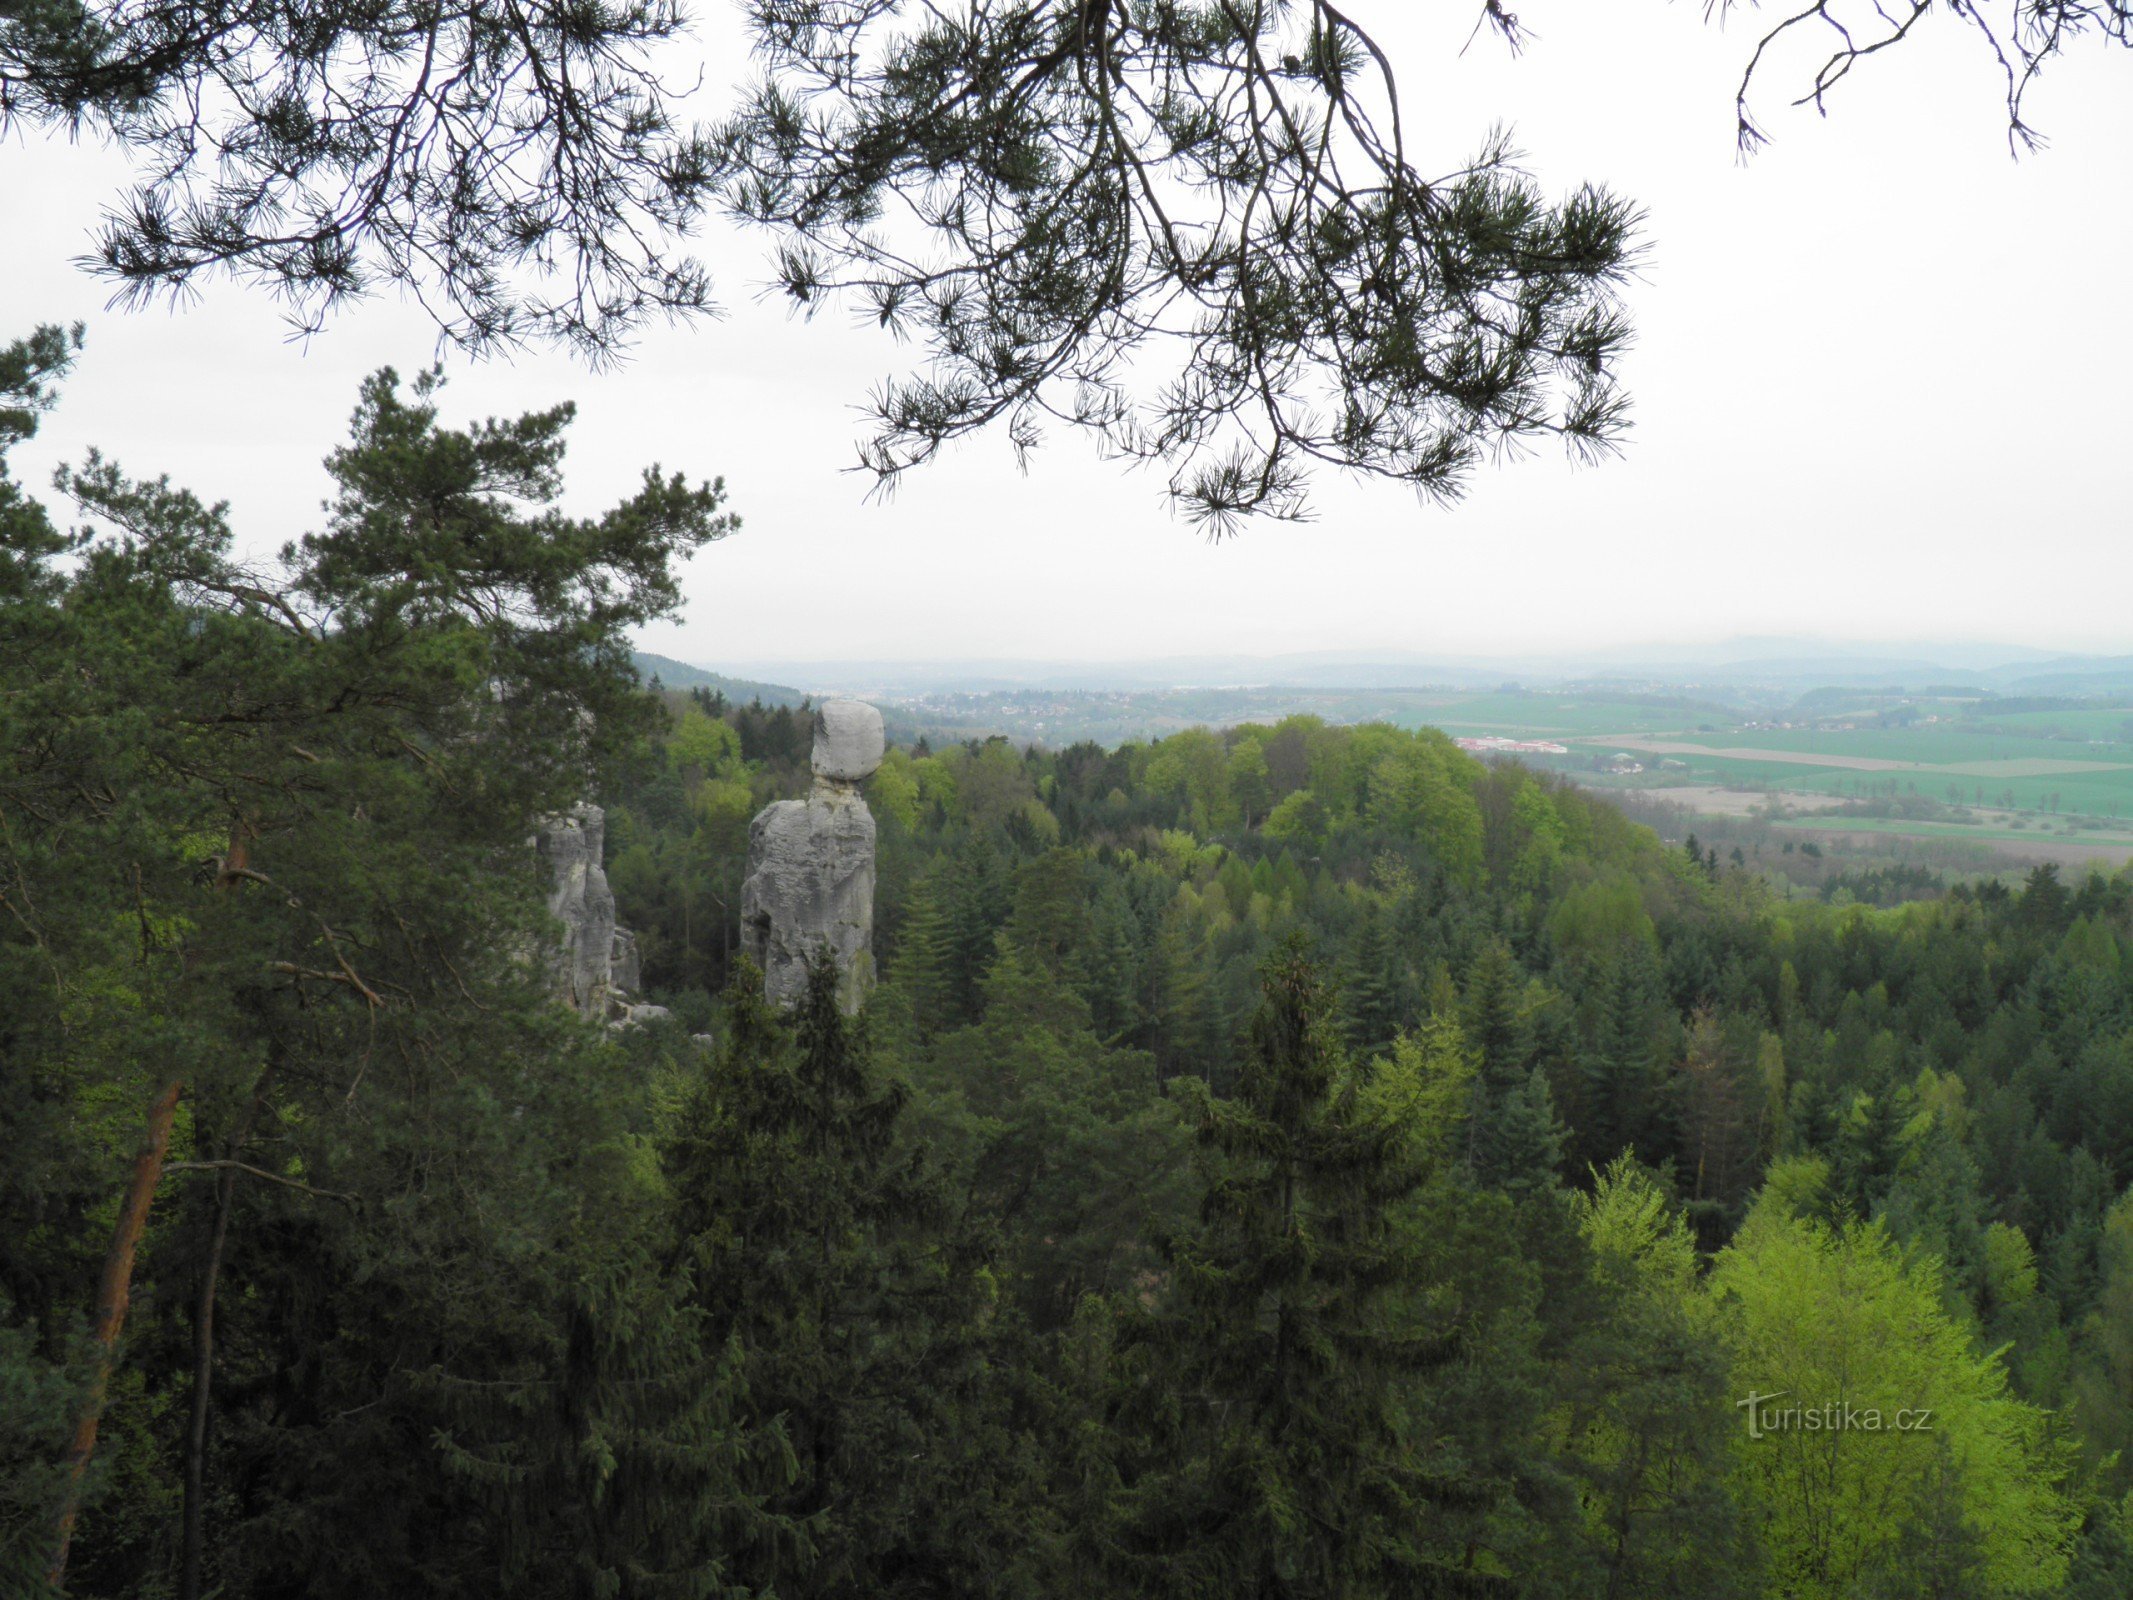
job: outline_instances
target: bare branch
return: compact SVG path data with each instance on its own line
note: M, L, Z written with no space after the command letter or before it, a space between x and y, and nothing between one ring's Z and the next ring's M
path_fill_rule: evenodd
M320 1189L284 1175L234 1160L220 1160L166 1162L164 1172L183 1172L236 1171L319 1198L330 1199L353 1205L361 1205L360 1197L351 1193Z

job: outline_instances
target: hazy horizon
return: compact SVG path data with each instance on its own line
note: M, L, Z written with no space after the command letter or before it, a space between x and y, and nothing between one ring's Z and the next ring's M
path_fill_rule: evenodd
M1561 666L1716 666L1762 662L1931 664L1955 670L2015 669L2066 660L2113 660L2130 652L2088 651L2007 640L1916 639L1825 636L1739 635L1711 640L1654 638L1583 647L1481 651L1430 651L1371 644L1290 651L1210 650L1074 655L1031 653L982 654L915 650L894 654L799 656L684 655L645 644L646 652L712 671L755 674L779 667L910 666L1147 667L1214 660L1377 663L1430 662L1476 666L1545 663Z

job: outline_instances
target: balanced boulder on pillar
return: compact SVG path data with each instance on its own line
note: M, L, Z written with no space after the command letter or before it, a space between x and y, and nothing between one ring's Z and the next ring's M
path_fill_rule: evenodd
M742 949L764 974L766 996L773 1004L790 1005L804 994L809 964L820 950L828 949L840 973L839 998L845 1012L855 1013L874 978L871 947L877 830L859 787L879 766L885 749L880 712L861 701L832 701L820 708L812 755L814 785L806 799L775 802L759 812L751 827L748 872L742 891Z

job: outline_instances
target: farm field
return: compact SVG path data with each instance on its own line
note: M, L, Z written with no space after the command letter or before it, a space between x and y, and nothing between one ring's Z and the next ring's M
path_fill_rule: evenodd
M1824 842L1839 840L1858 845L1886 843L1924 845L1948 842L1973 845L1990 854L1997 866L2023 866L2048 861L2071 867L2111 870L2133 860L2133 838L2026 833L1891 823L1876 819L1863 819L1843 825L1827 823L1780 823L1785 831Z
M1722 727L1739 712L1718 705L1689 702L1655 704L1628 698L1534 693L1488 693L1484 694L1446 694L1438 704L1415 707L1412 718L1399 718L1407 726L1431 725L1453 734L1489 733L1523 737L1584 737L1647 736L1704 726Z
M2078 844L2108 851L2133 850L2133 833L2109 830L2075 833L2048 831L2049 825L2021 826L1969 825L1895 818L1847 817L1837 820L1823 815L1771 819L1771 827L1789 832L1812 833L1864 833L1897 834L1915 837L1954 838L2032 846L2043 844Z
M916 695L891 701L895 723L938 740L999 735L1056 748L1084 739L1108 745L1163 737L1189 727L1271 722L1302 712L1335 724L1381 721L1407 728L1430 726L1457 738L1492 736L1561 743L1570 754L1519 758L1610 793L1660 796L1695 815L1747 823L1790 811L1787 830L1836 829L1831 837L1945 848L1964 841L2008 863L2133 858L2133 705L2073 703L2039 711L2036 701L1935 700L1907 703L1895 695L1809 695L1796 703L1687 685L1654 684L1633 689L1583 686L1569 690L1230 686L1108 691L1002 690Z
M1985 700L1931 723L1904 722L1901 704L1807 717L1591 696L1501 694L1457 699L1443 707L1435 724L1457 737L1486 732L1517 737L1552 736L1572 749L1568 756L1529 758L1604 791L1649 793L1715 819L1764 815L1789 833L1871 840L1969 840L2007 859L2110 863L2133 859L2133 707L2111 706L1999 713ZM1783 811L1825 813L1840 806L1843 815L1781 818ZM1591 723L1611 712L1620 714L1601 729Z

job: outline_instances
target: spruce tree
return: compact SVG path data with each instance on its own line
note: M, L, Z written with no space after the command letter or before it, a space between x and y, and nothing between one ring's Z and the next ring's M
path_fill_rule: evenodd
M1639 943L1625 949L1607 969L1602 989L1602 1006L1595 1037L1583 1064L1586 1084L1587 1124L1578 1130L1581 1165L1604 1167L1626 1149L1646 1160L1661 1160L1672 1146L1664 1125L1660 1070L1654 1035L1654 1015L1659 1002L1658 977L1646 947Z
M1469 976L1465 1007L1467 1036L1477 1061L1468 1131L1468 1163L1477 1180L1486 1185L1518 1189L1546 1187L1555 1181L1565 1134L1555 1116L1547 1075L1533 1063L1533 1031L1524 1010L1525 977L1507 947L1498 940L1486 947Z
M732 994L728 1043L698 1080L666 1151L678 1246L712 1345L734 1351L749 1425L782 1433L788 1453L744 1486L765 1514L729 1551L735 1581L787 1597L924 1592L931 1581L984 1593L982 1573L1009 1536L986 1517L1017 1517L1018 1447L998 1432L999 1393L988 1352L1003 1331L988 1326L990 1248L982 1236L959 1229L923 1154L901 1148L896 1130L906 1091L877 1081L862 1028L840 1012L835 962L824 952L790 1021L771 1014L757 995L760 980L744 963Z
M1170 1290L1153 1309L1128 1308L1122 1333L1133 1381L1114 1422L1135 1435L1122 1527L1107 1556L1116 1580L1145 1595L1209 1597L1357 1596L1398 1593L1415 1562L1407 1531L1424 1481L1397 1426L1397 1395L1421 1355L1394 1318L1392 1294L1403 1280L1402 1246L1390 1213L1422 1180L1399 1128L1368 1114L1340 1046L1324 982L1294 945L1268 963L1234 1100L1192 1089L1202 1187L1199 1226L1170 1246Z
M1013 906L1014 888L1009 868L993 832L982 829L974 831L957 857L945 904L942 988L948 1002L941 1026L961 1026L976 1020L981 1011L983 980L994 956L996 936L1007 921Z
M951 946L949 903L954 888L950 863L939 862L915 882L888 968L888 978L907 996L920 1038L927 1038L953 1025L959 1011L959 986L954 975L955 954Z
M1360 1059L1372 1059L1388 1052L1406 1017L1404 976L1397 942L1383 910L1374 899L1366 904L1350 941L1341 988L1342 1025L1349 1049Z

